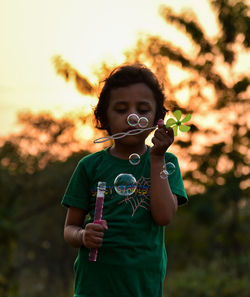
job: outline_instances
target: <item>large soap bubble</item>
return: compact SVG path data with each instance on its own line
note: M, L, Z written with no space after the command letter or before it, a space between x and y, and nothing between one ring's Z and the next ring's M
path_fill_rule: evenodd
M132 174L122 173L115 178L114 182L114 186L115 190L119 195L124 196L128 196L132 195L135 191L137 187L137 183L135 178Z

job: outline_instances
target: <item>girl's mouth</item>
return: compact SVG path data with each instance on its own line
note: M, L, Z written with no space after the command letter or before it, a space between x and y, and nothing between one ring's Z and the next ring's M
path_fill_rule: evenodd
M125 128L124 132L128 132L129 131L137 129L133 127L131 127L126 129Z

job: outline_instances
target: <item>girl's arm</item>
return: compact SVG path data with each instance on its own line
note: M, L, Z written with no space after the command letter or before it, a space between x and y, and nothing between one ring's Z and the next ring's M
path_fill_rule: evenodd
M85 226L85 229L82 228L87 212L81 209L73 207L69 207L67 213L64 229L64 238L67 243L72 246L78 248L83 245L88 248L97 248L101 247L103 239L103 233L107 228L106 221L102 221L102 224L98 224L90 223Z
M164 124L159 124L159 127L156 131L152 141L154 145L151 149L150 153L151 155L151 212L154 220L157 224L161 225L165 225L169 224L178 208L178 204L176 195L172 193L168 180L168 178L164 179L160 178L160 174L165 164L165 153L168 148L172 143L174 139L173 131L172 128L166 128Z

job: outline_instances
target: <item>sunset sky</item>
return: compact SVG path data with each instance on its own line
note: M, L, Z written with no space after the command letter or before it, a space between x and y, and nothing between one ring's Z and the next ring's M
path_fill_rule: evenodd
M68 84L59 76L55 72L52 62L52 56L60 55L83 74L91 77L93 67L97 68L102 61L118 64L124 62L123 52L130 47L134 46L141 33L159 35L171 40L178 46L185 44L187 50L192 50L190 45L181 34L171 27L167 25L158 12L160 4L164 4L178 11L184 8L192 8L201 22L206 26L207 33L211 36L217 33L217 27L206 0L178 0L174 1L152 0L128 0L124 1L114 0L93 0L89 1L81 0L0 0L0 122L1 126L0 137L15 131L16 116L18 111L27 110L34 112L49 111L58 116L77 108L83 108L84 103L83 96L77 92L73 84Z

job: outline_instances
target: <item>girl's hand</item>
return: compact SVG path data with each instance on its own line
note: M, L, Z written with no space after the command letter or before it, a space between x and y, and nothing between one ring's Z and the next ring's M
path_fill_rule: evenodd
M98 248L102 246L104 231L108 229L107 222L104 220L102 220L100 224L94 223L90 223L86 225L82 237L83 235L82 239L84 246L88 248Z
M158 129L155 131L154 136L152 139L152 143L154 144L150 151L151 156L164 156L165 153L172 143L173 143L174 139L174 133L172 128L166 128L166 127L163 120L159 120L158 123Z

